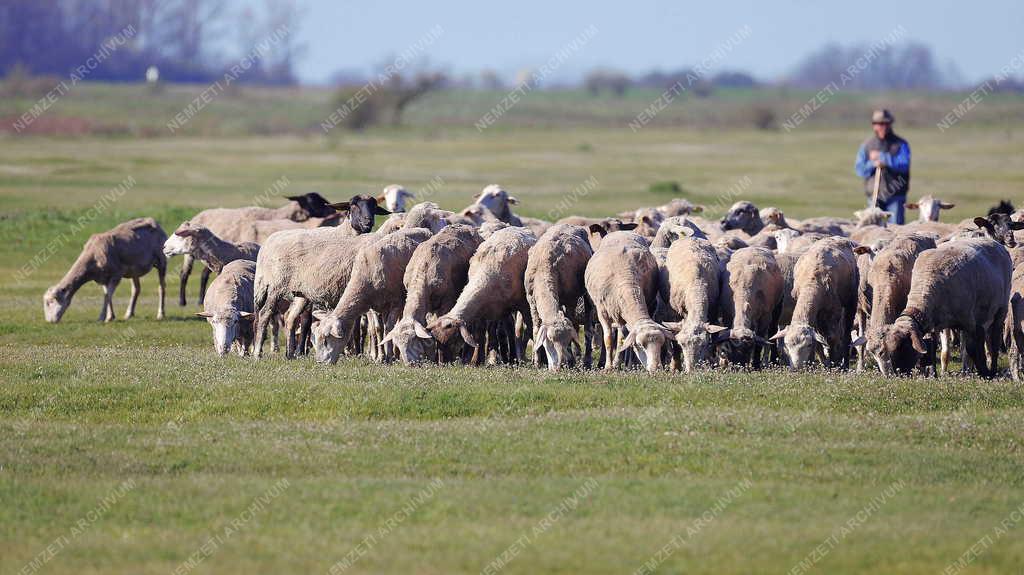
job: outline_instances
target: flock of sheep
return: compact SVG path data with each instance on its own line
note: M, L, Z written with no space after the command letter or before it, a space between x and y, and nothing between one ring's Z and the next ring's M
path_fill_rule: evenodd
M719 222L701 218L702 208L682 199L605 218L567 217L555 223L517 216L511 208L518 202L501 187L489 184L466 210L450 213L427 201L405 209L413 194L394 184L379 197L359 195L333 205L316 193L293 197L281 208L208 209L181 224L169 238L152 218L138 218L91 237L66 276L43 296L46 321L58 322L79 287L93 280L106 290L100 321L114 320L112 295L122 277L134 282L126 319L134 314L141 276L156 267L160 286L158 319L163 317L167 257L184 254L179 304L186 305L185 288L195 259L203 263L199 298L218 353L261 356L269 327L274 352L283 329L287 359L313 352L318 362L334 363L342 353L384 362L523 363L532 339L534 364L555 370L576 365L591 368L595 350L604 369L642 365L647 371L740 365L757 369L771 362L801 368L818 361L825 367L847 369L854 356L859 370L870 360L886 375L938 374L946 371L952 349L959 342L964 369L993 378L1001 347L1010 353L1012 377L1020 378L1024 333L1024 248L1017 248L1013 232L1024 227L1020 215L1005 204L960 224L939 223L940 211L954 206L928 196L907 207L921 211L918 221L901 226L887 224L888 214L875 207L855 212L856 219L826 218L788 221L780 210L740 201ZM374 233L375 216L389 216Z

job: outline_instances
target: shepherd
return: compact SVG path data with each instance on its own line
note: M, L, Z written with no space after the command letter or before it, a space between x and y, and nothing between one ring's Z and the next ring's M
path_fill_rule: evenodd
M872 115L873 136L869 137L859 148L855 165L856 174L863 178L868 207L876 206L890 213L890 223L904 224L904 206L909 190L911 153L909 143L895 134L892 129L894 118L888 109L874 111Z

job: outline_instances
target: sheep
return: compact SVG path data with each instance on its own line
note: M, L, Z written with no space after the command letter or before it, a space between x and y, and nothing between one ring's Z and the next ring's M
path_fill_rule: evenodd
M329 206L340 212L347 212L348 216L338 228L341 235L350 236L370 233L373 228L376 215L390 215L390 211L379 206L376 198L364 195L355 195L348 201L333 204Z
M826 217L816 217L802 220L798 226L793 226L803 233L814 233L823 234L829 236L849 236L851 232L855 227L856 223L846 218Z
M663 205L657 207L656 209L666 218L677 216L686 216L695 213L700 213L704 211L704 206L694 204L688 200L680 198L676 198Z
M936 240L947 238L957 232L957 225L933 221L915 221L896 228L899 233L919 233L933 236Z
M287 220L295 222L305 222L312 218L325 218L335 213L326 199L316 192L286 197L290 202L278 208L269 208L254 206L238 208L213 208L201 211L190 219L193 223L206 226L223 239L234 242L251 241L262 243L258 238L244 237L231 231L242 229L246 224L261 221L274 221ZM180 281L179 306L186 306L186 289L194 259L186 253L179 276ZM199 302L202 306L206 286L210 272L204 268L200 283Z
M828 238L815 243L799 259L794 270L794 282L793 295L796 301L791 323L773 336L773 340L783 339L791 367L798 369L806 365L812 358L816 350L821 350L825 366L848 368L851 332L857 307L858 271L853 242L845 238Z
M772 252L761 247L747 247L735 251L726 267L726 276L722 282L723 292L721 296L722 320L724 325L730 325L730 329L717 335L716 340L725 343L720 350L728 361L744 365L751 362L755 370L761 367L761 347L771 345L766 338L776 329L783 294L784 278Z
M694 237L703 239L707 239L705 233L685 216L674 216L669 217L662 221L654 238L651 242L651 248L669 248L673 242L683 237Z
M683 368L688 373L705 360L717 336L727 329L712 322L717 319L721 289L721 265L714 246L706 239L691 236L679 239L669 247L659 283L659 297L681 322L665 322L665 326L675 333L674 340L682 350Z
M453 214L447 218L449 223L461 223L478 227L487 222L492 222L501 221L484 205L474 204L467 207L460 212Z
M587 224L585 226L590 233L589 238L592 247L592 251L596 252L605 236L611 232L620 231L634 231L639 225L633 222L624 222L620 219L616 218L604 218L595 223ZM567 218L559 221L559 223L569 223ZM576 225L585 225L581 223Z
M862 244L869 244L881 239L890 239L895 235L894 231L887 227L888 220L891 214L876 207L856 211L857 223L856 228L848 235L856 242Z
M487 208L496 218L513 226L523 226L522 222L511 210L510 205L515 205L519 201L514 197L509 195L507 191L499 185L495 184L490 184L484 188L476 198L474 203Z
M773 234L776 240L776 251L778 255L792 251L792 243L794 239L802 235L798 230L786 228L774 231Z
M987 235L1008 249L1016 247L1017 243L1013 231L1024 229L1024 222L1018 222L1011 220L1009 215L1002 213L992 213L987 218L977 217L972 221L980 228L984 230Z
M653 373L661 367L661 354L664 344L673 334L668 328L654 321L650 316L656 306L658 287L658 265L645 240L633 232L614 232L607 235L588 263L585 275L585 285L595 307L604 335L605 369L618 368L621 353L633 348L648 372ZM629 332L617 354L615 345L613 328L626 328Z
M510 227L510 225L505 222L499 221L495 221L491 222L486 222L479 227L479 232L484 239L488 238L494 233L500 230Z
M855 211L853 215L857 218L856 225L859 228L871 225L885 227L892 214L877 207L871 207Z
M406 221L407 214L403 212L401 213L392 213L378 228L375 233L379 235L386 235L402 228Z
M909 374L921 356L929 352L925 339L932 332L949 328L961 330L967 354L982 377L991 378L996 372L1000 340L1010 296L1011 260L1005 248L990 238L974 238L946 242L920 254L914 264L906 306L892 324L885 326L875 339L877 345L869 350L875 356L884 375ZM985 354L986 346L989 353L987 364Z
M877 350L881 348L885 326L893 323L906 305L911 285L911 277L915 263L921 253L936 247L935 241L930 237L914 234L897 235L886 247L875 254L866 279L867 286L865 295L870 298L870 303L867 307L869 317L865 331L866 349ZM876 363L882 364L881 360L876 356ZM944 368L947 361L943 361Z
M758 208L752 203L748 201L740 201L733 204L726 215L721 220L720 224L722 231L735 230L741 230L750 236L755 236L761 231L764 226Z
M640 209L619 213L618 218L625 222L632 222L637 224L636 231L639 235L646 237L654 237L656 234L664 218L660 211L656 208L640 208Z
M138 218L122 223L108 231L91 235L84 245L81 253L68 271L58 283L47 290L43 297L45 320L50 323L58 323L71 303L72 298L81 286L92 280L104 287L104 299L98 321L109 322L114 320L113 295L121 279L126 277L132 279L132 293L123 319L133 318L140 291L140 278L145 275L153 268L157 269L159 284L159 302L156 319L164 319L164 314L166 259L161 248L168 237L153 218Z
M402 186L398 184L392 184L385 187L380 195L376 199L378 204L383 204L388 211L392 213L401 213L406 211L405 206L406 199L415 199L415 194L407 190Z
M871 246L855 246L854 251L858 274L857 301L854 322L855 332L857 336L850 345L857 350L857 363L856 370L862 373L866 354L866 334L868 323L872 308L872 288L868 281L877 251Z
M941 210L954 208L955 204L943 201L935 198L930 194L922 197L916 202L907 202L904 206L908 209L918 209L919 213L918 222L938 222Z
M375 239L362 246L355 258L350 278L333 311L316 310L312 313L319 322L314 329L316 360L321 363L335 364L343 348L348 344L362 316L372 310L384 320L385 325L392 325L405 304L405 289L403 281L406 268L416 248L433 235L427 228L407 228Z
M259 245L251 242L237 244L225 241L204 226L188 221L181 224L172 235L184 239L193 257L200 260L213 272L219 274L225 265L236 260L248 260L255 261L259 250ZM165 256L168 255L167 242L165 242L164 251Z
M322 308L334 308L349 279L355 256L362 245L380 236L366 234L347 236L340 227L281 231L271 236L259 252L254 283L255 341L253 355L259 360L266 328L282 301L292 300L294 309L287 316L291 321L305 305ZM293 357L295 352L294 326L286 322L288 337L287 358Z
M433 235L449 224L448 219L452 214L452 212L440 209L438 205L432 202L423 202L414 206L406 215L403 219L402 228L422 228L430 230Z
M454 305L459 294L467 284L470 259L483 240L475 227L463 224L454 224L446 227L417 247L407 265L403 279L406 295L402 317L385 337L381 343L390 342L396 347L403 362L408 366L424 360L429 344L433 339L426 326L429 321L448 312Z
M796 229L786 219L784 214L780 209L773 207L767 207L759 211L764 228L771 232L786 229Z
M1014 267L1011 280L1010 297L1007 314L1004 324L1003 341L1009 356L1009 368L1010 374L1014 381L1022 381L1024 377L1024 339L1024 267Z
M542 348L550 371L557 371L564 366L573 366L578 356L583 362L585 367L590 367L590 345L581 351L578 335L580 320L589 331L591 305L586 295L584 281L587 264L593 254L589 241L587 230L582 227L565 224L559 224L550 228L529 250L525 278L526 297L530 310L533 332L535 364L539 367ZM584 318L577 317L576 312L581 298L584 303ZM572 353L575 344L576 354Z
M779 316L778 325L783 326L791 323L796 301L793 294L793 290L795 283L795 270L796 264L807 249L797 252L775 253L775 260L782 274L784 284ZM784 346L780 345L779 347L784 351Z
M449 345L457 332L466 345L476 349L475 359L478 364L483 358L477 338L481 337L485 321L506 322L510 313L519 312L529 318L529 309L525 292L524 275L528 260L528 251L537 241L529 230L519 227L507 227L493 233L481 243L471 259L468 275L468 283L459 295L452 309L429 323L426 328L440 345ZM515 353L517 360L522 361L524 353L521 343L517 342Z
M252 316L253 304L253 287L256 269L256 262L239 258L227 264L219 271L216 279L210 284L204 304L204 311L195 313L199 317L205 318L213 329L214 350L222 357L227 355L233 346L240 356L244 356L251 347L253 342Z

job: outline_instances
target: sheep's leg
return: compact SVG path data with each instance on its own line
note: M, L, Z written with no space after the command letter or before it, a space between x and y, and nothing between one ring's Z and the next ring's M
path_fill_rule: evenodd
M135 311L141 288L140 281L141 280L137 277L130 278L132 283L129 303L123 318L127 320L135 316Z
M269 323L275 319L277 302L277 297L268 297L263 308L257 308L255 311L254 326L254 347L253 354L255 359L260 359L262 355L263 345L266 338L266 331Z
M515 349L516 358L516 362L520 364L526 362L526 347L528 339L526 334L532 331L532 321L527 320L528 315L521 311L515 315L513 341Z
M586 296L584 299L584 341L582 365L586 369L592 368L593 359L592 357L593 345L594 309L592 304Z
M941 349L940 356L940 374L944 376L948 372L948 368L950 359L951 341L951 332L949 328L940 330Z
M289 307L285 317L286 341L285 359L294 359L296 356L297 343L296 336L296 326L306 306L307 300L301 297L295 297Z
M104 301L99 320L105 322L111 322L116 318L113 305L113 295L120 280L120 278L116 278L109 281L104 286Z
M619 369L625 359L627 369L632 365L628 357L624 357L630 352L630 348L623 349L623 345L626 335L625 328L619 328L616 334L614 344L616 352L612 363L613 369Z
M158 309L156 319L161 320L165 318L165 306L166 284L166 260L161 253L157 264L158 282Z
M1002 342L1002 328L1005 323L1006 314L1006 310L1002 310L997 314L988 331L988 341L990 352L990 372L993 376L997 375L999 370L998 361L1000 349Z
M308 354L312 321L312 317L310 309L307 307L303 312L300 318L297 355L303 356Z
M614 341L614 332L610 323L604 318L600 318L603 335L603 359L606 372L615 369L614 353L615 349L613 345Z
M976 369L981 376L985 378L990 378L992 377L986 361L986 354L985 350L986 340L986 333L982 330L976 328L975 333L968 334L965 332L963 338L965 344L967 355L969 355Z
M534 362L534 367L538 369L542 367L542 359L547 360L542 346L538 344L538 334L541 323L536 303L531 293L527 293L527 300L532 321L533 358ZM543 364L548 363L544 360Z
M205 294L210 277L211 271L209 267L204 265L203 269L201 273L200 280L198 303L199 307L203 305L205 300Z
M194 258L191 254L184 254L182 265L179 275L179 305L183 306L187 305L186 296L186 288L189 276L192 270Z

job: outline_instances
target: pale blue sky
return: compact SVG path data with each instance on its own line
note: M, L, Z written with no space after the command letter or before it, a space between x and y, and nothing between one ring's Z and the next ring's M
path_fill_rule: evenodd
M417 41L438 23L445 29L441 37L424 51L431 61L459 74L490 68L509 76L519 69L539 66L592 23L599 33L560 67L553 78L577 78L586 70L602 64L636 74L653 68L672 69L696 63L746 23L753 33L719 64L720 68L745 69L766 80L776 79L792 69L801 57L831 40L846 44L880 39L901 23L908 30L905 37L932 45L940 67L952 61L968 82L992 74L1024 50L1024 0L845 2L801 0L769 1L749 0L698 2L656 0L602 1L517 0L513 2L401 0L393 1L299 0L306 10L301 36L308 49L299 64L300 78L306 82L323 82L337 69L366 70Z

